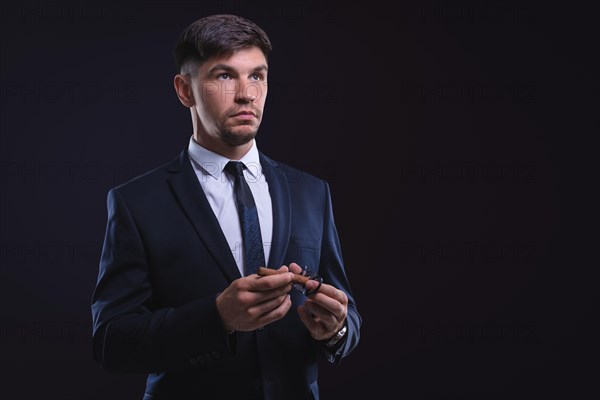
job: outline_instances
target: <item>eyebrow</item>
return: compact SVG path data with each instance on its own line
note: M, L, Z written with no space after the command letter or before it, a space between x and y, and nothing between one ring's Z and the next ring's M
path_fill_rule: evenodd
M237 72L234 68L226 64L217 64L211 68L208 72L208 74L210 74L217 70L223 70L229 72ZM261 64L253 69L252 72L267 71L268 71L268 69L267 65L263 64Z

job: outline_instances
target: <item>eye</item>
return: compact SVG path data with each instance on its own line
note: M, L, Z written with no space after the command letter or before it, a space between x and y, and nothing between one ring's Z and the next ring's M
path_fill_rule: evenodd
M254 81L259 81L264 80L264 78L262 74L258 73L253 73L255 74L250 75L250 79Z
M221 73L217 75L217 79L222 80L227 80L232 79L232 76L228 73Z

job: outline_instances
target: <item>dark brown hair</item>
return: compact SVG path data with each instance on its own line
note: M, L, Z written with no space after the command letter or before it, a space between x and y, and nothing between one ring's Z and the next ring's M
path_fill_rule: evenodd
M266 57L272 48L269 38L261 28L251 21L235 15L227 14L218 14L205 17L195 21L181 33L175 47L174 53L177 69L183 73L182 67L192 64L196 66L214 56L230 55L236 50L252 46L260 48Z

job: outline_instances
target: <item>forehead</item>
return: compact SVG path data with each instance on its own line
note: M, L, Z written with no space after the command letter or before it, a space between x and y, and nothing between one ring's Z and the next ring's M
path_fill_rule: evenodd
M229 54L221 55L212 57L204 62L200 68L207 71L219 66L223 66L232 69L242 70L247 69L254 69L267 66L267 61L265 56L261 49L253 46L236 50Z

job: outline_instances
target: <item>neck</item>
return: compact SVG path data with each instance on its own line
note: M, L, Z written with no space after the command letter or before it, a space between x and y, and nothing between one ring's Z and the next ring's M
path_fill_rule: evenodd
M223 156L231 160L239 160L243 157L249 152L253 144L253 140L245 144L237 146L232 146L222 142L218 140L206 140L206 138L202 138L194 132L193 139L194 141L201 146L213 152Z

